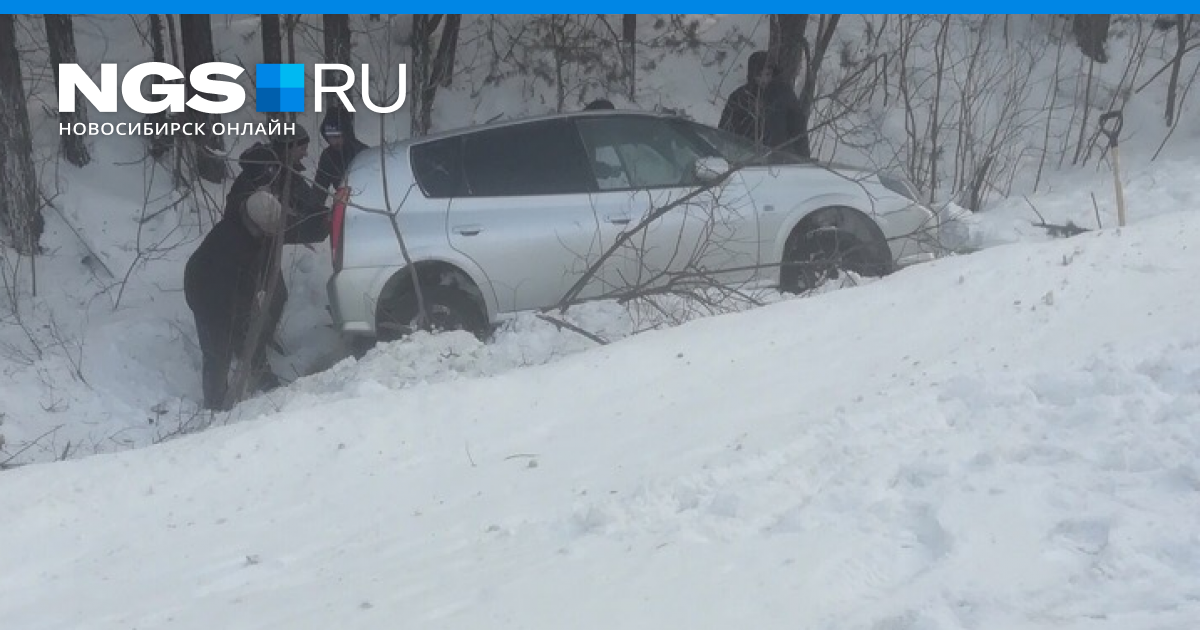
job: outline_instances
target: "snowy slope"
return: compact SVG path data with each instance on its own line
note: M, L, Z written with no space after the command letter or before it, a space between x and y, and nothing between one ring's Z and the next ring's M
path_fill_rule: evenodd
M15 321L7 295L0 295L0 467L139 447L213 423L222 424L297 405L289 390L248 402L231 416L212 419L198 414L200 359L193 324L181 292L182 266L219 210L224 188L213 184L182 200L171 185L168 169L146 160L140 139L114 137L91 140L93 163L80 170L58 159L53 85L37 16L20 19L35 146L43 190L53 202L47 213L46 253L38 257L36 297L27 260L16 270L0 266L15 281L20 322ZM639 20L639 75L633 101L620 88L623 80L597 67L567 66L566 110L604 94L622 106L675 109L702 121L716 121L725 96L743 80L746 56L766 42L766 21L761 15L642 16ZM470 16L465 20L453 85L439 91L433 120L436 130L551 111L557 106L546 47L537 43L536 16ZM378 381L390 387L503 371L554 361L593 344L533 318L522 318L488 347L464 346L448 339L388 351L384 359L362 366L344 362L301 390L337 391L346 382ZM1150 162L1166 130L1161 120L1166 74L1130 96L1122 157L1131 224L1165 213L1196 209L1195 144L1199 135L1187 101L1163 158ZM1031 200L1048 221L1096 227L1093 193L1103 226L1115 225L1109 163L1094 159L1078 170L1053 158L1060 145L1069 142L1082 96L1069 77L1082 56L1068 45L1061 59L1064 75L1051 81L1055 54L1037 60L1029 100L1039 112L1046 97L1059 91L1049 161ZM330 272L329 251L323 243L312 249L287 247L285 274L290 296L279 338L290 354L272 357L278 373L290 381L334 364L346 354L330 328L324 284ZM888 167L905 140L897 106L883 102L855 112L841 122L867 135L861 143L832 142L823 131L816 138L823 157ZM148 61L144 17L91 15L75 17L77 44L83 63ZM984 212L964 218L957 247L973 248L1048 238L1028 223L1038 218L1020 196L994 200ZM1090 113L1107 107L1138 35L1154 42L1138 71L1152 73L1173 53L1166 36L1123 22L1109 42L1114 63L1097 66ZM851 61L896 45L894 28L880 30L885 16L846 16L832 46L826 81L856 71ZM355 62L382 64L406 60L408 24L402 16L388 23L354 15ZM217 15L212 20L216 58L250 67L262 57L256 15ZM597 305L569 315L610 339L622 338L647 325L614 305ZM996 41L1058 42L1059 20L1035 17L991 22ZM407 107L392 117L359 116L358 131L369 142L407 136ZM313 63L321 58L320 15L304 16L295 43L298 62ZM1011 183L1015 192L1031 190L1039 147L1013 143L1023 160ZM497 60L490 36L526 33L511 55ZM135 121L133 113L102 114L92 111L92 122ZM229 138L227 148L234 155L256 138ZM911 65L925 68L932 53L921 46ZM1048 130L1039 122L1026 132L1040 142ZM300 119L312 131L319 117L311 111ZM321 144L317 142L309 159L310 173ZM955 50L971 45L968 39L952 42ZM226 121L253 120L249 111ZM956 22L955 38L969 33ZM542 70L519 72L522 63ZM957 92L942 95L952 103Z
M162 169L144 162L136 139L94 141L94 162L82 171L55 161L54 119L31 106L43 184L52 199L37 296L21 294L25 330L0 309L0 464L76 459L0 472L0 629L220 628L815 628L881 630L1186 629L1200 617L1200 331L1197 129L1187 107L1163 158L1151 161L1162 135L1163 78L1132 96L1121 157L1131 225L1117 230L1108 161L1047 172L1035 194L996 200L954 228L959 247L984 251L911 268L883 280L654 332L655 319L608 302L571 310L567 319L618 343L603 347L530 316L520 316L487 345L465 335L420 336L344 362L324 309L329 251L289 248L286 274L291 296L280 339L293 353L275 363L295 384L215 417L196 415L199 358L180 286L181 268L215 209L201 196L177 203ZM741 81L745 54L766 39L761 16L699 16L699 47L644 45L637 106L678 108L700 120L714 120L725 95ZM528 76L488 81L487 17L466 23L458 78L437 97L435 128L554 110L553 86ZM91 16L75 21L81 58L127 63L148 56L128 16ZM250 65L259 55L253 16L217 16L213 22L218 58ZM859 147L828 146L829 158L878 160L904 139L893 110L857 112L880 137ZM377 63L407 51L403 23L376 26L357 17L357 61ZM1109 42L1116 63L1098 67L1092 108L1105 108L1132 42L1122 30ZM1061 241L1030 224L1041 213L1048 222L1106 229ZM875 17L852 17L831 49L845 55ZM567 108L598 94L595 78L575 68ZM298 42L299 61L317 60L316 16L309 16ZM224 426L148 448L80 459L81 455L140 447L211 423ZM1072 127L1079 88L1063 81L1058 108ZM1030 190L1035 148L1024 151L1014 190ZM45 73L27 79L32 103L51 102ZM1156 70L1172 51L1154 48L1141 71ZM358 128L374 143L382 121L364 116ZM404 115L387 120L388 138L407 134ZM647 38L664 37L647 16L638 27ZM1013 21L1038 34L1045 22Z
M1176 212L1128 228L1046 243L1014 244L909 269L881 282L652 332L538 367L399 390L365 379L299 382L284 411L146 449L14 470L1 475L0 620L21 629L230 628L830 628L863 629L1190 628L1200 616L1200 336L1195 327L1200 279L1200 214Z

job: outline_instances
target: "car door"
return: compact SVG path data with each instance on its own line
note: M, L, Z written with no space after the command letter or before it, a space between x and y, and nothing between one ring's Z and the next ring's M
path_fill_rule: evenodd
M605 268L604 280L614 292L642 291L688 283L740 284L753 278L758 261L758 229L755 208L736 173L719 185L706 187L695 175L696 160L717 155L708 147L673 125L669 119L647 116L614 115L581 117L576 120L598 186L592 197L604 245L609 248L627 231L631 233ZM642 230L635 229L645 218L670 207Z
M788 210L814 191L814 187L803 181L804 159L781 152L769 152L747 139L728 132L690 121L677 123L688 132L696 135L731 162L743 165L738 174L745 191L754 201L759 231L759 267L755 281L764 285L772 285L777 282L779 271L779 260L775 245L784 222L788 217ZM790 178L780 177L786 170L791 174Z
M600 244L596 219L590 204L589 193L593 185L579 138L565 118L504 126L465 135L462 148L466 192L450 201L447 228L451 246L481 267L494 289L500 312L534 309L556 304L599 254ZM599 280L584 288L579 297L591 297L599 292Z

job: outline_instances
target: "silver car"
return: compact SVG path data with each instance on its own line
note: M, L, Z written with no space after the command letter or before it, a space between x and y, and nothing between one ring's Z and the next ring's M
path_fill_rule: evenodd
M483 333L504 314L554 306L564 299L583 300L613 297L694 281L802 292L835 266L877 276L932 256L935 215L900 181L848 168L822 165L781 152L768 152L737 136L680 117L609 110L548 116L479 126L401 142L362 152L351 166L335 200L331 230L334 273L327 285L336 329L362 341L397 338L421 322L414 278L419 282L428 325Z

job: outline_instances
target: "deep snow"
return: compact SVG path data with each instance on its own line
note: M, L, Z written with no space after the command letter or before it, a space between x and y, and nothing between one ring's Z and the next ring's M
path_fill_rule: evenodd
M527 314L513 319L486 345L465 334L422 336L378 348L362 360L345 359L324 312L328 248L289 248L285 271L291 297L279 339L291 352L274 363L294 384L214 417L197 413L199 358L179 274L212 210L190 199L137 227L140 219L176 201L162 170L146 166L135 139L93 142L94 163L81 171L50 163L41 174L52 198L37 298L22 294L23 320L42 352L10 317L0 322L0 462L30 464L0 473L0 626L27 629L497 627L530 628L819 628L866 630L1191 629L1200 614L1200 334L1194 325L1200 309L1200 183L1189 114L1160 159L1148 160L1161 138L1161 84L1133 96L1121 158L1130 225L1116 229L1110 162L1047 172L1037 193L992 200L981 214L946 205L946 245L965 252L872 281L849 282L797 300L765 295L768 306L679 325L608 302L571 309L565 318L614 342L605 347ZM703 16L700 31L710 47L665 56L643 76L639 105L677 107L708 121L740 77L743 49L718 43L730 27L761 41L764 25L754 17ZM439 96L436 125L553 110L553 91L529 81L487 85L479 76L486 54L463 55L475 74ZM77 20L81 54L115 61L146 55L138 39L107 37L130 21L117 15ZM214 20L223 58L254 60L256 20L234 16ZM1061 240L1032 225L1040 212L1051 223L1072 222L1093 231ZM33 107L39 152L54 153L53 120ZM360 55L385 54L389 34L375 31ZM1097 85L1112 82L1121 67L1098 67ZM359 126L374 143L379 121L367 117ZM1119 36L1110 43L1118 60L1129 43ZM397 116L388 137L407 133ZM31 99L47 98L41 76Z
M8 295L0 298L0 464L9 465L75 457L142 446L179 433L254 416L286 403L287 391L252 401L232 415L209 418L197 413L199 356L191 316L181 297L182 265L217 212L225 190L215 185L181 200L164 168L144 160L144 146L135 137L92 140L93 162L82 170L53 159L57 145L52 82L44 71L27 76L31 108L43 187L52 204L47 210L46 254L37 259L38 293L33 297L28 259L15 271L4 267L18 282L19 323L11 316ZM676 108L701 121L715 121L725 95L742 80L745 55L766 38L763 16L695 15L698 46L665 42L672 36L653 15L640 18L642 67L636 104L622 94L606 94L622 106ZM1092 194L1103 226L1112 227L1115 215L1109 163L1094 160L1082 169L1055 169L1052 160L1036 194L995 200L977 216L949 203L942 215L958 220L942 233L948 246L968 250L1049 237L1029 222L1037 218L1030 201L1049 222L1097 227ZM1160 122L1163 80L1131 96L1123 160L1130 221L1196 207L1195 159L1189 152L1198 134L1184 105L1181 124L1162 158L1148 162L1164 132ZM426 349L398 349L375 368L343 365L319 379L338 381L395 369L383 382L408 384L460 374L488 374L547 361L593 346L589 341L528 316L517 321L491 345L454 360L443 360L440 339ZM554 90L545 80L512 74L494 82L486 33L490 17L467 19L455 83L437 96L436 129L555 110ZM289 354L273 358L278 373L289 381L334 365L347 354L329 327L325 281L330 272L328 247L322 244L312 248L286 247L285 275L291 297L278 338ZM148 51L130 16L77 16L75 21L80 58L126 63L145 60ZM355 15L357 61L379 64L407 56L404 20L376 23ZM887 166L898 123L896 108L873 103L843 124L862 123L884 135L876 154L857 152L845 142L822 149L827 157ZM248 64L260 57L256 16L214 16L213 25L218 58ZM662 322L608 305L582 307L567 315L612 340ZM829 78L853 70L843 62L871 52L860 47L864 30L878 27L879 16L846 16L833 46L839 63L830 62ZM1003 22L1005 40L1055 41L1053 19L1035 17ZM407 135L404 114L386 119L363 115L357 125L364 139L377 143L382 122L389 139ZM572 66L568 109L602 93L594 75ZM1121 77L1121 62L1096 66L1094 109L1104 106L1105 90ZM298 60L315 59L320 43L310 36L320 19L309 15L296 41ZM1122 60L1134 42L1120 28L1109 43L1114 60ZM1028 98L1038 102L1046 88L1048 59L1034 67L1039 82ZM1071 103L1070 80L1059 79L1059 108ZM130 113L92 114L95 122L132 120ZM27 65L38 70L42 48L29 43ZM230 138L227 148L233 156L255 138ZM1157 46L1147 53L1146 71L1168 53ZM315 131L319 117L310 111L300 121ZM21 34L25 40L36 35L36 19ZM1070 68L1079 52L1068 49L1064 67ZM512 72L514 59L498 64L499 72ZM1032 166L1016 178L1030 186ZM310 168L322 145L311 147Z
M296 385L282 412L145 449L11 471L0 477L7 510L0 514L0 617L20 628L232 627L373 628L383 624L454 628L769 627L888 628L1186 628L1200 616L1198 516L1200 512L1200 337L1193 326L1200 301L1182 288L1200 283L1200 214L1179 212L1132 227L1047 243L1016 244L908 269L884 281L649 333L536 367L403 389L359 375L335 391L317 378ZM448 335L443 347L471 353L476 342Z

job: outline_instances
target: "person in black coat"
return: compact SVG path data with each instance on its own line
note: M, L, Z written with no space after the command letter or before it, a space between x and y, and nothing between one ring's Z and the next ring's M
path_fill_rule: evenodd
M315 181L317 189L323 193L329 192L330 187L336 187L341 183L351 160L369 146L356 138L354 127L353 113L336 106L327 111L321 123L321 134L328 144L319 157Z
M808 158L807 128L799 101L790 87L777 80L776 68L769 64L766 52L758 51L751 54L747 66L748 82L734 91L729 98L720 118L719 128L740 135L766 147L788 151Z
M232 402L227 396L229 371L233 357L241 355L255 317L265 318L252 355L253 389L269 389L279 384L267 360L266 350L282 315L287 296L277 255L277 239L282 238L284 243L318 243L328 235L327 211L317 203L317 197L295 169L304 154L307 136L301 132L289 138L274 138L270 144L256 144L238 158L242 169L227 195L225 212L186 263L184 285L186 301L194 316L203 360L202 377L205 408L226 410ZM266 293L273 271L275 287L268 304Z

